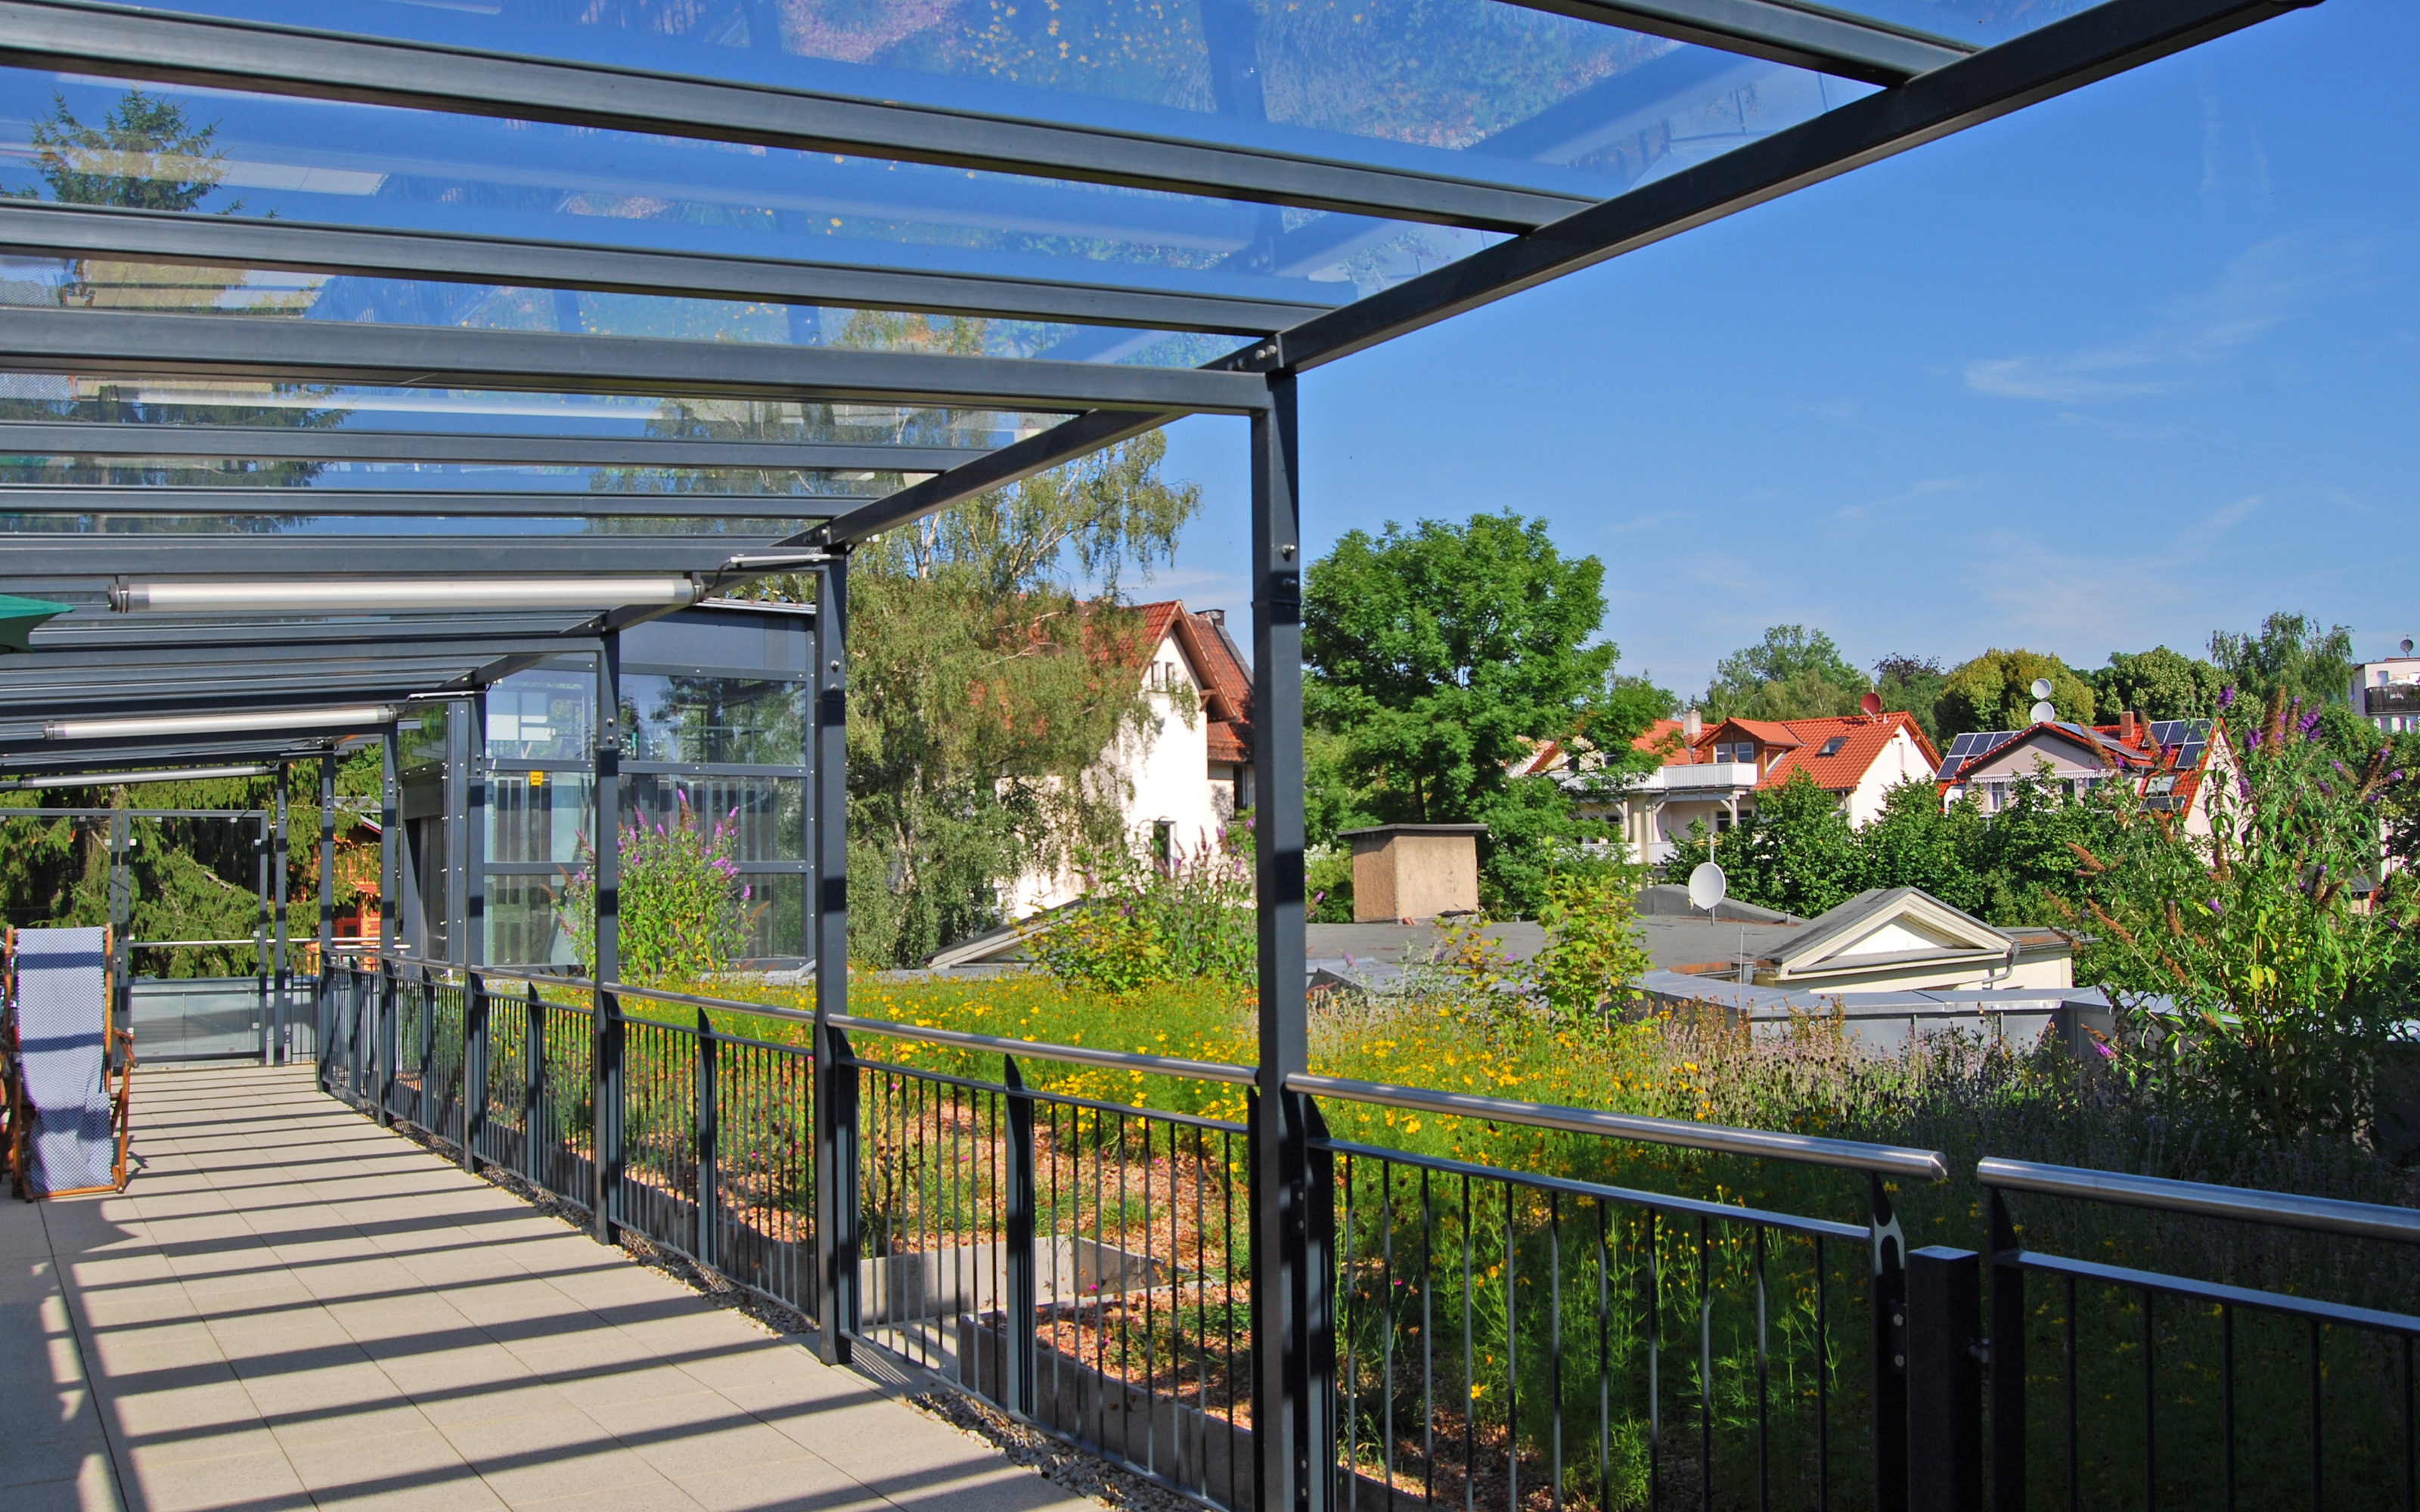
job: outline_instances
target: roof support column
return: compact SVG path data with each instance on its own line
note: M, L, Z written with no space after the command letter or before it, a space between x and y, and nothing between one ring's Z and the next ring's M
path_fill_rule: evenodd
M1326 1512L1335 1462L1331 1385L1333 1343L1322 1214L1313 1214L1310 1099L1284 1087L1287 1074L1307 1072L1304 763L1301 688L1301 580L1295 379L1281 373L1270 378L1271 406L1251 418L1255 785L1254 830L1258 960L1259 1059L1250 1140L1256 1505L1264 1512Z
M619 980L618 916L619 789L618 765L620 756L618 631L605 634L597 659L597 718L594 758L595 914L592 1004L592 1232L600 1243L615 1243L614 1208L621 1179L623 1026L616 995L601 984Z
M846 1364L851 1355L849 1336L858 1324L857 1134L854 1067L844 1066L845 1037L830 1020L847 1011L845 733L847 548L837 546L817 574L812 727L814 954L815 974L815 1032L813 1065L814 1300L820 1357L828 1364Z
M333 750L321 757L319 767L319 882L318 965L314 991L314 1056L321 1067L321 1083L324 1087L330 1052L328 1006L334 937L334 804L337 758Z
M274 980L264 1062L281 1064L287 1061L290 1010L289 910L288 902L290 861L288 819L291 768L281 761L275 779L274 854L272 858L274 942Z

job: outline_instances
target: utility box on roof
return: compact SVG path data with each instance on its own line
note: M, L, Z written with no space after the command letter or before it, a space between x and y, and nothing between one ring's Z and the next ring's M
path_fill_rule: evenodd
M1441 914L1478 911L1477 838L1487 832L1482 825L1405 824L1341 832L1353 848L1356 923L1430 919Z

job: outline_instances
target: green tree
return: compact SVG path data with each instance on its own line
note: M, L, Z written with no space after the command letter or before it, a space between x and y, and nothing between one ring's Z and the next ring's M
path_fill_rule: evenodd
M2211 657L2240 694L2264 709L2275 695L2300 700L2307 708L2347 700L2356 661L2350 628L2339 625L2322 630L2316 619L2283 611L2269 614L2256 633L2213 632L2210 644Z
M2077 963L2086 978L2110 988L2126 1013L2124 1044L2131 1070L2177 1090L2209 1089L2226 1100L2243 1122L2281 1139L2310 1132L2343 1137L2359 1134L2370 1119L2380 1057L2420 1001L2420 901L2407 873L2393 873L2366 906L2356 901L2351 884L2377 872L2379 805L2395 780L2383 744L2361 768L2341 762L2320 735L2319 709L2298 713L2283 687L2273 689L2262 721L2234 747L2239 780L2213 785L2210 833L2194 834L2166 812L2137 810L2118 794L2116 824L2095 844L2075 844L2060 902L2089 936Z
M2162 645L2141 654L2112 653L2107 665L2090 674L2096 703L2105 718L2129 710L2148 719L2160 720L2209 717L2219 712L2219 697L2228 680L2225 672L2211 662L2186 656Z
M1148 730L1140 617L1116 600L1123 574L1168 560L1182 526L1200 511L1199 487L1161 477L1166 439L1156 431L863 545L851 563L849 723L851 956L886 965L917 964L948 943L1000 922L1004 891L1018 876L1075 864L1089 850L1122 845L1120 801L1096 764L1120 734ZM803 599L812 590L803 579L774 579L756 587L760 596ZM1080 598L1073 583L1088 578L1096 590Z
M1307 712L1316 723L1344 737L1339 769L1362 787L1358 808L1381 822L1477 822L1489 825L1481 875L1491 910L1530 911L1561 847L1602 827L1578 818L1574 794L1550 776L1512 779L1508 771L1542 740L1590 744L1616 772L1647 764L1630 741L1670 704L1669 694L1616 675L1617 647L1590 641L1604 615L1603 565L1594 556L1565 560L1548 538L1544 522L1509 514L1475 516L1464 526L1426 519L1407 530L1390 521L1377 536L1351 531L1309 571L1304 602Z
M1909 713L1937 748L1947 745L1937 720L1937 704L1948 676L1936 660L1895 654L1880 660L1875 669L1875 687L1885 710Z
M2035 700L2030 687L2037 679L2047 679L2053 687L2050 697L2058 719L2090 724L2098 707L2092 687L2055 656L2020 649L1993 649L1950 671L1934 705L1939 733L1948 738L1968 732L2024 729L2033 723L2030 711Z
M179 102L134 89L127 91L96 126L87 126L72 113L63 95L54 93L52 114L31 127L37 170L54 198L59 202L182 212L195 209L223 181L225 153L215 147L218 126L192 127ZM240 208L239 200L225 213Z
M1714 718L1740 717L1777 720L1854 714L1871 686L1862 672L1846 661L1827 633L1795 624L1768 627L1761 641L1723 657L1700 702Z
M1855 833L1858 879L1863 888L1916 887L1957 908L1981 917L1991 906L1990 880L1976 870L1987 839L1979 804L1972 795L1946 807L1933 781L1914 778L1888 790L1881 812Z
M1668 879L1682 882L1697 864L1712 858L1724 868L1730 896L1747 903L1810 918L1844 902L1865 887L1857 841L1839 800L1801 769L1781 788L1760 791L1755 810L1729 831L1709 836L1698 825L1663 869Z

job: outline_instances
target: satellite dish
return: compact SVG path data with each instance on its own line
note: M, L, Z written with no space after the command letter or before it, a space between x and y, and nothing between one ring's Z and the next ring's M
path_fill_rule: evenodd
M2038 701L2048 700L2053 696L2054 689L2051 682L2046 678L2036 678L2028 688L2031 696Z
M2034 723L2055 722L2056 712L2055 705L2047 701L2034 702L2029 711L2029 717Z
M1727 897L1727 880L1723 871L1718 864L1708 860L1693 869L1687 883L1688 899L1693 907L1710 912Z
M1869 690L1861 698L1860 708L1867 717L1878 717L1883 711L1883 702L1877 691Z
M2413 650L2413 639L2406 637L2400 641L2400 651L2407 656L2411 655Z

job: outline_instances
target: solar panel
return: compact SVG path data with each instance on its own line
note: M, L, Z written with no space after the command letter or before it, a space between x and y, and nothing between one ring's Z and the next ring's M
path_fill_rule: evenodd
M2149 726L2152 743L2161 747L2165 747L2176 743L2175 732L2183 721L2155 721Z
M1948 755L1953 758L1960 757L1969 754L1978 736L1972 732L1956 736L1949 750Z
M2192 742L2207 743L2213 728L2213 721L2206 718L2190 721L2191 731L2184 738Z
M1963 758L1954 756L1946 760L1936 776L1936 781L1947 781L1953 780L1957 772L1962 764Z
M2192 770L2198 766L2207 751L2207 743L2195 742L2184 745L2178 754L2176 765L2179 770Z

